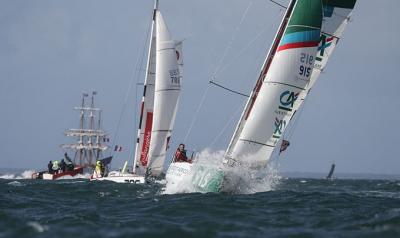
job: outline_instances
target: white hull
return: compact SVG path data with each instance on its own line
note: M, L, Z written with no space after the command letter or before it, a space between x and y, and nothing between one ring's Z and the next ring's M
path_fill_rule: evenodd
M92 177L91 176L90 181L111 181L117 183L127 183L140 184L144 184L145 182L145 177L139 175L127 173L122 173L115 171L111 171L107 177L97 177L95 172Z
M182 182L190 173L192 169L193 165L194 164L183 162L174 162L176 163L171 163L166 173L166 178L167 186L176 186Z
M211 192L217 192L220 190L223 180L223 173L220 169L212 168L202 165L195 165L191 163L183 162L175 162L170 165L167 171L166 176L166 193L193 192L200 192L204 193Z

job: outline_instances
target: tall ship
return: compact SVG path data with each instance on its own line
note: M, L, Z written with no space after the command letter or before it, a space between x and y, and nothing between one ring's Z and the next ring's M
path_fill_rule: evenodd
M64 133L66 137L74 138L74 143L59 145L65 151L64 158L60 161L57 160L49 161L46 171L37 172L32 175L32 178L39 179L52 180L69 177L74 177L79 174L92 171L100 160L103 165L110 164L112 157L104 157L105 151L110 147L106 144L110 141L107 132L102 129L102 109L95 107L95 97L98 92L93 91L90 96L87 92L82 94L81 105L74 108L79 114L79 127L77 128L67 129ZM72 160L69 155L69 154L73 155ZM89 102L86 101L89 97Z

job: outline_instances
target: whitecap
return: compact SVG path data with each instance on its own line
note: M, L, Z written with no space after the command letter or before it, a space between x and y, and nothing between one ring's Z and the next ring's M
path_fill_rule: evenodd
M17 187L26 186L20 182L16 181L11 181L13 182L9 182L8 185Z
M0 179L18 179L16 180L25 179L30 179L32 178L32 174L36 172L33 170L26 170L19 174L14 174L8 173L1 175L0 174Z
M39 223L35 221L30 221L32 222L27 222L27 225L31 227L36 231L40 233L44 233L42 232L49 230L48 226L44 225L42 225Z

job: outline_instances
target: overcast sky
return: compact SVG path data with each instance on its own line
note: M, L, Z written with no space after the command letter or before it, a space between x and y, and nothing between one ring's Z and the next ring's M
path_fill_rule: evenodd
M49 160L61 159L63 152L58 145L69 141L63 136L64 129L78 126L78 114L72 109L79 104L82 91L98 90L97 105L104 109L104 127L113 137L119 119L130 82L143 82L143 70L135 73L136 61L141 60L153 5L152 0L0 0L0 133L1 168L44 168ZM347 28L326 69L310 95L291 139L291 145L280 161L282 171L327 172L331 163L336 161L338 173L358 173L400 174L399 142L400 102L398 90L400 83L397 71L400 65L398 40L400 36L398 14L400 0L359 0L353 13L352 22ZM185 137L205 90L209 87L206 99L187 141L187 147L199 150L210 147L214 150L225 150L246 99L207 84L217 68L225 69L216 75L216 80L229 87L248 94L255 83L262 63L271 43L283 13L281 8L267 0L161 0L160 8L174 38L184 40L184 54L185 68L180 105L171 146L173 150ZM128 159L136 132L135 108L136 86L129 92L128 103L123 115L117 143L123 146L124 151L116 154L115 161L117 165ZM249 6L248 13L243 22L239 25L243 13ZM142 94L140 86L137 93Z

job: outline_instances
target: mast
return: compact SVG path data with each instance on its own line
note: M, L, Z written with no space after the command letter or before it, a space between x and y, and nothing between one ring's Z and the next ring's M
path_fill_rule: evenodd
M147 56L146 75L141 103L140 105L141 109L139 121L138 130L136 138L135 153L133 161L133 173L137 172L136 171L137 163L144 171L147 166L147 158L149 150L152 125L154 102L155 73L156 55L156 40L155 25L157 13L159 5L159 0L155 0L154 5L152 18L151 31L149 41L149 47Z
M80 112L79 121L79 129L69 129L65 131L65 135L69 137L73 137L77 138L77 143L67 144L62 144L61 148L76 151L75 164L82 166L82 167L93 166L95 165L95 159L100 159L102 151L104 151L109 147L102 143L108 135L106 132L101 129L101 109L95 107L94 101L94 97L98 93L94 91L91 96L91 101L90 106L86 106L85 102L85 98L89 96L87 93L83 93L82 97L81 106L73 108ZM96 115L98 118L98 124L95 129L95 119ZM89 118L89 122L86 128L85 119L87 117Z

